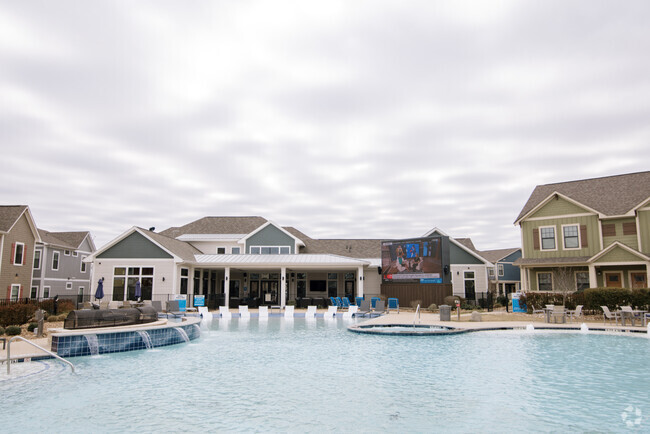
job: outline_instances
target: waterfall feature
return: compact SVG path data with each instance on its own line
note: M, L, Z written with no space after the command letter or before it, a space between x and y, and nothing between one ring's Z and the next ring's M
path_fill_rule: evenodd
M526 327L526 331L529 332L533 332L535 329L533 325L534 324L528 324Z
M199 325L195 324L191 325L196 329L196 333L197 331L199 338L201 334L201 329Z
M184 341L187 342L191 341L190 340L185 330L179 327L174 327L174 330L176 330Z
M150 336L148 332L146 331L137 331L137 332L140 336L147 350L148 349L152 349L153 347L152 341Z
M588 325L587 327L586 323L582 323L580 329L581 332L583 333L587 333L589 330Z
M98 339L97 335L93 334L89 334L91 335L84 335L89 347L91 356L92 355L98 355L99 353L99 348Z

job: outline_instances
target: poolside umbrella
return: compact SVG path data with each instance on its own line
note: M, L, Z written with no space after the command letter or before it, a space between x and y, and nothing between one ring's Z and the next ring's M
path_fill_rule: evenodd
M95 298L100 300L104 297L103 282L103 278L101 278L98 282L98 286L95 294Z
M141 284L139 280L136 282L135 289L135 298L136 300L140 299L142 295L141 288Z

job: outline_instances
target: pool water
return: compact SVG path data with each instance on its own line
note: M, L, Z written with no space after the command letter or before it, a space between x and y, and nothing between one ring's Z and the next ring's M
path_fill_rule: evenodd
M35 368L22 367L24 375L0 376L0 402L4 433L43 432L196 432L200 431L273 432L542 432L625 431L630 420L641 430L650 430L650 338L570 333L510 331L424 337L363 335L347 331L350 321L271 318L267 321L247 320L214 321L210 330L195 342L157 349L71 359L77 369L77 375L55 361L39 362Z

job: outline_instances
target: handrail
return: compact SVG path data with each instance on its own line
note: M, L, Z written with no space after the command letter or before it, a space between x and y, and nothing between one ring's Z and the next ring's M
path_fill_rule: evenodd
M73 364L56 354L38 345L31 341L20 336L15 336L8 340L7 347L7 374L10 374L10 368L11 364L10 355L11 342L17 339L21 340L41 350L59 360L70 366L73 373L76 371Z
M420 316L420 304L418 304L416 310L413 321L413 325L415 326L416 318L417 316L418 321L418 325L421 321Z

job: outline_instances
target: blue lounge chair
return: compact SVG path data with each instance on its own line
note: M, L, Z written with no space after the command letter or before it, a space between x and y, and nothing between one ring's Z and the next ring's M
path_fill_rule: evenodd
M336 302L336 306L339 308L342 308L343 307L343 303L341 299L341 297L337 297L335 298Z
M329 297L331 302L331 306L338 306L337 301L335 297Z
M348 309L350 306L350 302L348 298L349 297L343 297L341 298L342 304L340 307L344 309Z
M356 305L360 307L361 305L361 303L364 299L364 297L356 297Z
M392 310L396 310L398 314L399 312L399 303L397 298L388 298L388 301L387 312L389 312Z
M376 305L376 302L382 299L379 297L372 297L371 300L371 307L374 309Z

